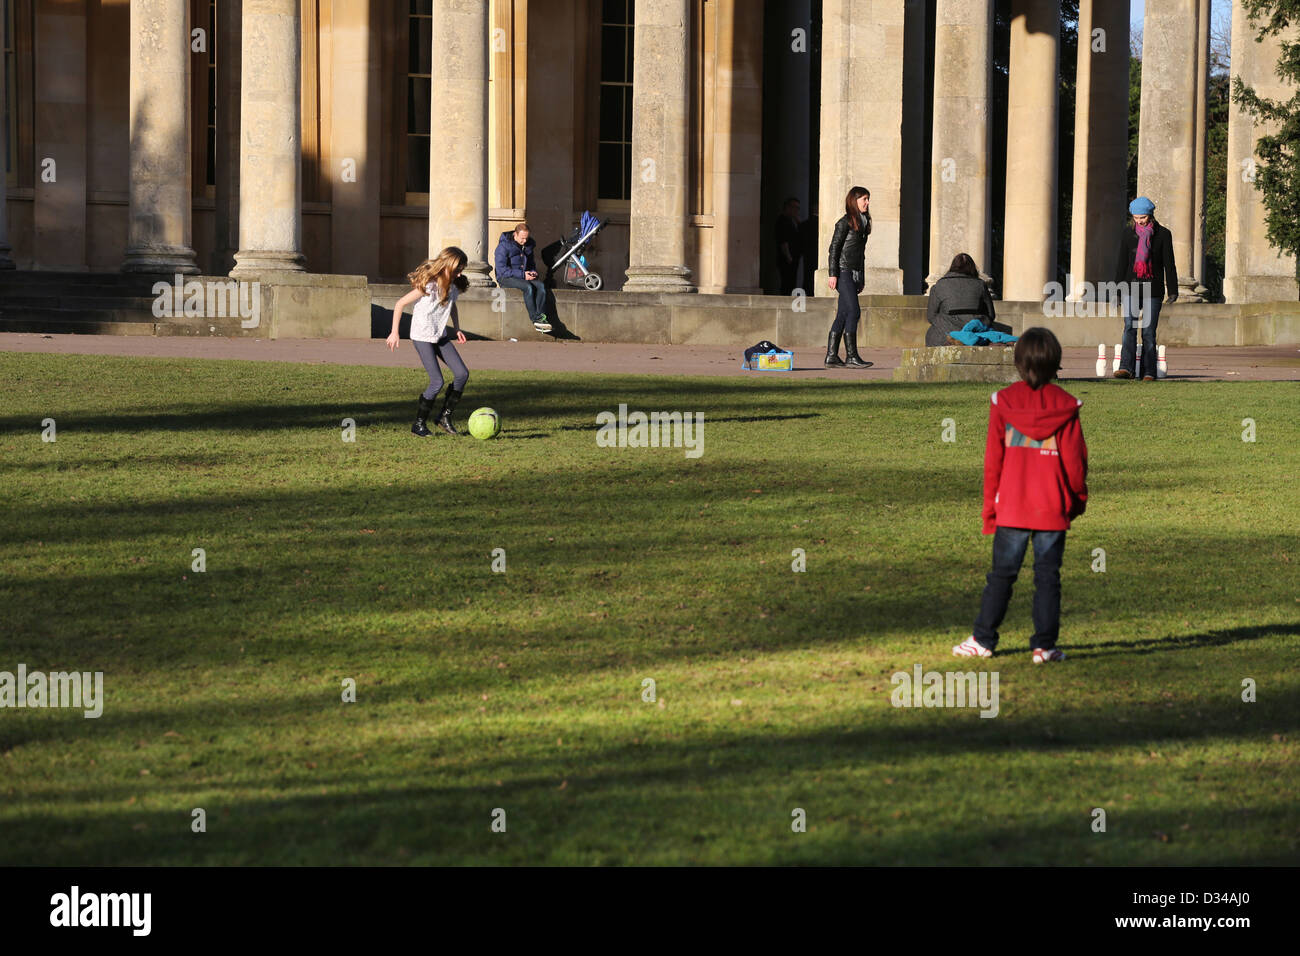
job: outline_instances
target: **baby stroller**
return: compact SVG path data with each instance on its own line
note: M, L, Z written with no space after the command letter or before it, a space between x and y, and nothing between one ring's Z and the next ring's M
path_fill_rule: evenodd
M553 286L557 275L568 285L593 291L601 289L603 282L601 276L587 269L585 253L594 238L609 220L601 221L585 210L578 227L567 237L562 239L547 251L554 250L554 260L550 265L547 282Z

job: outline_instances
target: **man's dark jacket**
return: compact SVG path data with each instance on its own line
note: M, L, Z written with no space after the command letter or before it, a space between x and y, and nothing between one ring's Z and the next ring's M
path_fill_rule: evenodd
M1154 230L1151 239L1149 261L1153 275L1149 280L1138 279L1134 272L1138 238L1135 228L1131 222L1122 229L1115 275L1116 283L1151 282L1151 297L1157 301L1163 300L1167 293L1175 297L1178 293L1178 281L1172 246L1172 236L1168 229L1153 219Z
M495 274L498 279L507 277L524 280L526 271L537 272L534 257L535 244L531 234L522 247L515 241L513 231L508 230L501 234L494 258Z

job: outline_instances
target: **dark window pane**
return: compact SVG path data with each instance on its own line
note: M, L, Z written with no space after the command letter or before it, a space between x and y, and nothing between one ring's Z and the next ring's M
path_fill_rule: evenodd
M431 43L432 23L431 19L411 19L409 23L408 58L407 73L429 74L431 70Z
M206 174L205 183L210 186L215 186L215 128L209 127L207 131Z
M215 123L216 109L216 99L215 95L216 75L215 67L209 67L207 71L208 86L207 95L207 122L210 126Z
M622 88L614 86L601 87L599 139L603 141L621 141L623 103Z
M599 199L623 199L623 157L624 149L621 144L602 144L599 148L598 187Z
M626 14L626 0L604 0L602 10L602 22L606 24L619 24L625 22L624 18Z
M624 56L624 35L626 31L620 27L603 27L602 32L601 69L601 82L616 82L623 81L625 65Z
M418 69L412 71L424 74L431 74L432 42L432 19L424 18L417 21L417 30L419 42L419 48Z
M631 27L635 21L635 0L627 0L627 9L625 23Z
M430 161L429 157L430 141L428 137L422 136L408 136L407 192L428 192L429 186Z
M432 10L432 0L410 0L409 12L412 14L431 14Z
M620 198L625 199L630 199L630 191L632 171L632 159L631 146L630 143L623 147L623 167L624 173L622 185L622 192Z
M630 28L624 31L624 41L626 45L626 65L623 80L630 83L633 79L634 57L633 30Z
M632 137L632 120L633 116L632 103L632 87L621 87L623 111L623 140L630 144Z
M415 133L428 134L430 130L430 97L431 81L427 78L412 77L408 79L407 104L407 133Z

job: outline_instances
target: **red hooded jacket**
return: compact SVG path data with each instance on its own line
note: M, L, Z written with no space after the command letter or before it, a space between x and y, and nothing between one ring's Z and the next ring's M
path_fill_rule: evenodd
M1071 519L1084 513L1087 497L1087 450L1077 412L1082 402L1051 382L1035 390L1022 381L992 394L984 469L983 534L993 534L998 526L1037 530L1065 530L1071 527Z

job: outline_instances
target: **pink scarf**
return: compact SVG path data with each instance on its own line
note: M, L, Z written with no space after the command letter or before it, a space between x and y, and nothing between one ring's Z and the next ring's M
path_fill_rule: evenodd
M1135 225L1138 240L1134 270L1135 277L1139 279L1148 279L1153 278L1153 271L1150 262L1150 249L1154 228L1153 223L1149 223L1144 226L1140 225Z

